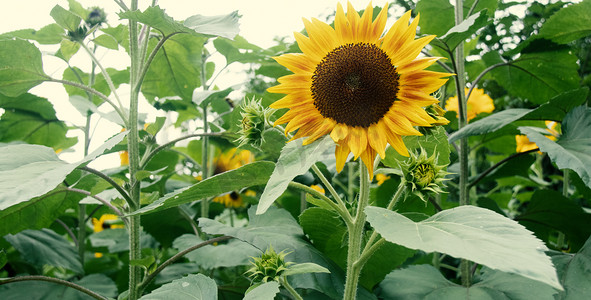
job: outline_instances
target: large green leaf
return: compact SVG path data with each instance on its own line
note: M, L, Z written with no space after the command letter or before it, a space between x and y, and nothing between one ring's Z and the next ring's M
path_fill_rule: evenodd
M219 36L231 38L237 35L239 31L238 22L239 14L235 11L227 15L213 16L207 16L195 15L188 18L182 23L176 21L165 13L165 11L158 6L147 8L144 12L138 11L129 11L118 14L123 19L131 19L148 25L162 32L163 35L168 36L177 33L187 33L195 35Z
M176 35L169 39L158 52L154 58L144 79L141 91L151 103L161 98L177 96L186 101L191 101L194 89L201 85L201 76L202 52L203 46L207 39L203 37L199 37L188 35Z
M41 230L26 230L14 235L7 235L4 237L16 250L20 252L23 259L37 266L48 265L65 268L73 271L79 274L83 272L82 266L78 258L77 251L75 247L69 243L66 239L49 229L43 229Z
M86 294L66 286L49 282L39 281L22 281L0 286L0 298L5 299L16 299L39 300L53 299L68 300L87 300L94 299ZM74 280L73 282L103 296L114 298L117 296L117 287L112 279L103 274L91 274L79 280Z
M535 233L540 238L545 241L549 241L550 234L552 229L557 230L565 234L570 246L573 251L578 251L583 245L587 239L591 234L591 226L580 226L583 224L591 224L591 214L585 212L580 205L556 191L550 190L536 190L527 206L526 210L514 219Z
M239 240L232 239L228 243L216 245L206 245L185 255L185 256L189 261L198 263L200 267L208 270L223 267L232 267L244 265L248 265L251 257L255 257L260 255L260 251L249 244ZM203 242L201 238L193 234L184 234L175 240L172 246L180 251Z
M64 70L63 79L88 85L90 76L88 73L85 73L77 67L72 67ZM116 89L122 84L129 83L130 76L129 69L118 70L113 68L105 68ZM93 88L105 95L109 96L111 93L109 86L102 73L96 74ZM70 96L77 95L88 97L88 94L84 90L68 85L64 85L65 90ZM103 100L95 96L93 99L93 103L97 105L101 104Z
M226 64L230 64L234 62L250 63L261 62L264 57L260 53L262 49L255 45L248 43L244 38L240 36L236 36L234 40L230 40L222 38L215 39L213 43L217 51L221 54L226 58Z
M584 106L580 106L570 111L565 117L562 126L563 135L555 142L536 131L536 128L526 127L520 127L519 129L522 133L527 135L529 140L535 143L539 147L541 151L547 153L551 160L561 169L572 169L579 175L581 179L587 186L591 187L591 108Z
M140 298L142 300L218 300L217 286L214 280L202 274L190 274L191 275L175 280L156 289L150 293Z
M552 40L557 43L564 44L587 36L591 34L591 1L587 0L579 3L570 5L553 14L543 25L540 29L540 37Z
M275 281L271 281L262 284L251 290L246 294L243 300L271 300L275 299L276 294L279 293L279 283Z
M568 47L554 51L523 53L519 58L509 64L495 68L490 73L495 80L510 93L514 95L528 100L537 104L543 104L556 95L579 87L579 80L577 58ZM483 60L490 66L500 63L505 63L498 52L492 51L483 56Z
M64 29L56 23L45 26L39 30L29 29L23 29L6 33L0 34L0 39L5 38L19 38L23 39L34 40L41 44L58 44L62 41L64 33Z
M41 53L34 45L27 41L18 40L0 40L0 93L8 96L15 97L26 92L33 87L50 78L44 73L42 64Z
M55 21L59 25L65 29L71 32L76 32L82 20L82 18L74 13L69 11L65 9L59 5L57 5L51 10L50 14Z
M435 39L432 43L432 45L440 47L447 50L452 51L462 42L468 39L480 29L487 25L489 23L486 9L467 18L461 23L457 25L452 28L444 35L440 37Z
M52 105L47 99L38 97L28 93L12 98L0 94L0 107L5 110L0 119L0 142L23 141L32 144L38 144L54 148L55 150L67 148L71 142L66 136L68 130L66 125L61 121L57 119L55 111Z
M18 144L0 145L0 152L3 154L0 157L0 192L0 211L4 209L42 195L53 189L66 178L67 175L80 165L89 162L123 140L127 132L123 132L116 135L106 142L100 147L80 161L76 163L66 163L58 158L53 149L38 145Z
M416 10L420 15L420 20L419 25L421 34L434 34L439 36L443 36L455 25L454 18L454 7L448 0L419 0L416 6ZM485 9L489 17L493 18L498 2L495 0L479 0L473 12L479 12ZM464 19L469 11L475 0L468 0L463 2Z
M302 145L304 138L295 140L285 145L283 149L271 176L260 199L257 214L263 214L274 202L287 188L290 182L297 176L306 173L312 165L326 156L328 150L334 149L334 143L328 135L306 146Z
M218 174L191 186L175 191L164 196L151 204L140 209L132 214L137 214L150 213L173 207L205 198L211 197L241 189L247 187L264 184L268 181L274 165L272 162L262 161L245 165L237 169Z
M429 156L436 152L438 156L437 164L442 165L446 165L450 163L449 157L450 149L445 129L441 126L437 126L432 129L427 129L427 132L421 136L403 136L403 142L409 151L414 151L419 154L422 147L427 152ZM399 162L404 162L409 158L401 155L391 147L386 148L386 157L381 161L387 166L393 168L399 168Z
M418 249L427 252L438 252L448 254L455 257L468 259L491 268L513 273L548 284L562 290L549 257L542 252L547 249L545 245L522 226L516 222L487 209L471 206L461 206L456 208L442 211L427 219L419 222L414 222L401 214L378 207L369 207L365 209L368 221L386 240L413 249Z
M589 90L587 87L565 92L554 97L548 102L534 109L522 109L518 108L512 109L506 109L474 122L455 132L449 136L449 142L451 143L465 137L493 132L501 129L511 123L520 120L545 120L562 121L566 114L575 107L580 105L586 101Z
M423 299L452 300L464 299L469 300L478 300L483 299L500 300L511 299L515 300L544 299L552 300L556 291L547 285L535 281L511 274L487 269L478 282L467 288L448 281L438 270L429 265L414 265L404 269L394 271L386 276L385 280L380 285L380 297L384 299Z
M583 247L577 254L570 254L558 252L551 253L554 264L555 263L564 291L560 293L558 299L563 299L574 300L587 298L591 293L591 285L588 283L591 282L591 238L589 238Z
M120 228L113 229L105 230L99 232L93 233L89 238L91 245L96 248L107 248L109 253L115 253L129 251L129 235L126 229ZM159 246L159 243L150 235L143 231L141 233L141 243L142 248L155 248Z

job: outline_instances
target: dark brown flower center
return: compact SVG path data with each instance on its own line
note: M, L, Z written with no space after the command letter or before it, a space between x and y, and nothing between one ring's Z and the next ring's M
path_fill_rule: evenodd
M343 45L334 49L327 54L317 66L312 77L311 91L315 106L322 116L350 126L360 126L366 128L380 120L388 111L396 99L399 76L395 67L386 53L374 44L362 43Z

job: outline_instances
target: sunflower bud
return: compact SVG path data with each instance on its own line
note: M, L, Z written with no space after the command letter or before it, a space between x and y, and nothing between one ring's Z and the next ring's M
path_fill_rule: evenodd
M427 157L427 154L425 150L421 148L419 155L410 151L410 158L405 162L401 164L401 166L404 176L403 180L405 181L408 189L414 194L419 197L422 201L426 202L430 193L438 194L444 192L441 188L444 186L442 181L446 180L445 177L449 173L444 170L447 165L437 165L437 155L434 153L431 157Z
M84 25L81 26L76 29L78 30L72 31L68 31L67 33L68 39L74 42L82 42L86 37L88 33L88 30L86 26Z
M253 283L256 283L272 281L278 281L284 271L286 271L291 264L294 263L284 261L285 256L288 254L283 251L277 254L271 245L260 257L252 257L253 260L250 262L252 266L247 272L252 279Z
M263 107L260 102L253 97L252 99L245 99L241 105L242 113L241 111L242 120L240 124L241 128L238 133L240 137L236 140L240 142L239 147L249 144L257 148L261 146L264 141L263 136L264 131L270 127L268 119L274 111L273 109Z
M93 26L97 25L101 25L101 24L106 22L106 14L104 10L98 7L93 7L89 14L88 15L85 21L88 26L92 28Z
M445 111L437 104L433 104L425 108L425 110L432 118L436 120L436 122L431 124L436 125L446 125L450 122L444 117Z

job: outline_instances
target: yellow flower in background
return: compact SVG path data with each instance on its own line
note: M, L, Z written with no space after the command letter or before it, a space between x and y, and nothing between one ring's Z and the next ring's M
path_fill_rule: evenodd
M469 121L474 118L479 114L484 112L489 113L495 110L492 98L486 94L485 94L483 89L474 88L467 102L467 120ZM457 96L448 98L446 102L445 109L448 111L456 111L456 117L459 111L458 100ZM465 88L465 94L467 95L469 89Z
M120 223L121 221L117 215L111 214L104 214L99 218L100 219L92 218L93 229L94 233L103 231L104 229L108 229L125 228L125 225ZM96 258L101 258L104 254L98 252L94 254Z
M294 74L279 78L279 85L269 88L269 92L287 94L269 107L277 109L289 108L288 112L276 121L275 125L287 123L285 133L297 131L293 138L308 137L304 141L304 146L325 135L329 135L338 145L335 152L338 172L342 170L349 154L353 153L355 160L360 156L373 178L373 161L378 154L383 158L388 143L400 154L408 156L408 151L400 136L421 135L413 126L430 126L437 121L424 111L423 107L439 102L431 94L440 88L448 79L442 78L452 74L424 70L440 58L417 58L421 51L435 36L427 36L414 40L419 16L408 25L411 15L410 11L406 13L383 35L387 18L387 4L372 22L373 7L370 3L361 17L349 2L346 15L340 3L336 12L334 28L316 19L303 20L308 36L295 32L295 38L302 53L285 54L274 58L277 62L291 70Z
M380 173L378 174L376 174L376 179L378 186L382 185L385 181L391 178L390 176Z
M222 203L225 207L230 208L237 208L242 206L243 202L243 200L240 194L234 191L233 192L225 194L221 196L215 197L212 202Z
M315 190L323 194L325 194L325 192L324 188L318 185L311 185L310 187Z
M129 165L129 155L128 151L121 151L119 152L120 160L120 165L123 166Z
M236 169L244 165L254 162L254 156L249 150L238 150L236 147L220 154L215 161L215 167L214 174L217 174ZM212 202L217 202L223 204L229 208L237 208L243 206L243 201L242 197L238 192L234 191L214 198ZM251 197L257 194L253 191L247 190L244 194Z
M538 147L535 143L530 141L526 135L515 135L516 143L516 152L519 153L524 152L538 148ZM555 141L559 135L559 134L555 129L557 123L553 121L545 121L546 126L546 130L551 134L549 135L544 135L550 139L550 140ZM537 152L541 153L540 151Z

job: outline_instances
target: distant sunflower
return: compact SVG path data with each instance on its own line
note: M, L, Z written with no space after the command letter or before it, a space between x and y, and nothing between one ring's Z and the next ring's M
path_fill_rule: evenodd
M254 160L254 156L249 150L238 150L237 148L233 148L220 154L215 161L215 167L214 174L217 174L232 170L253 162ZM241 194L235 191L213 198L213 202L221 203L228 208L237 208L243 206L243 199ZM252 197L256 195L253 191L247 190L244 195Z
M526 135L515 135L516 143L516 153L524 152L538 148L537 144L530 141ZM544 135L548 138L553 141L555 141L559 135L555 128L557 123L553 121L545 121L546 126L546 130L551 134L549 135ZM540 151L537 152L541 153Z
M492 98L486 94L485 94L483 89L474 88L467 102L467 120L469 121L477 116L478 114L486 112L487 113L494 111L495 107ZM449 98L446 102L445 109L448 111L455 111L457 114L459 111L458 100L457 96ZM467 87L464 92L467 94L469 90Z
M95 218L92 218L93 230L95 233L100 232L106 229L110 229L125 228L125 225L121 221L117 215L111 214L103 214L99 219ZM103 256L103 253L95 252L95 257L99 258Z
M373 8L370 2L361 18L349 2L346 16L341 5L337 6L334 28L316 19L303 20L308 36L295 32L295 38L302 53L284 54L274 59L295 73L279 78L279 85L269 88L268 92L288 94L270 106L275 109L290 108L275 124L286 124L286 132L298 131L293 138L308 137L304 141L304 145L311 143L320 137L329 134L338 145L335 152L338 172L342 170L349 154L353 153L355 159L360 157L373 178L373 162L377 154L384 159L387 143L402 155L409 156L401 136L422 134L412 126L430 126L436 121L424 111L423 107L439 102L431 94L441 87L448 79L441 78L451 74L423 70L440 58L417 58L420 52L435 36L428 36L414 40L419 19L418 15L409 26L410 15L408 11L383 35L387 18L387 4L372 23Z

